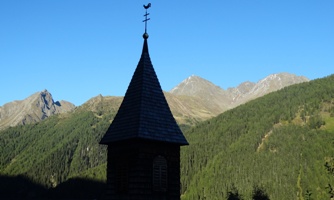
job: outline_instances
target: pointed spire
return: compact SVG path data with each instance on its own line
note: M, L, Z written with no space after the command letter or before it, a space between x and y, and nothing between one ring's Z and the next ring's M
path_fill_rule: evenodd
M150 59L147 40L148 36L146 30L147 15L147 10L151 4L143 7L146 9L145 20L145 29L142 53L136 69L131 80L122 103L112 123L104 136L99 143L104 144L108 144L121 141L139 139L171 143L178 145L188 145L188 143L176 122L171 112L162 90L158 79Z
M148 45L147 38L144 38L144 42L142 51L142 55L144 53L149 53L148 49Z
M135 139L143 139L177 144L178 145L188 145L188 143L176 122L171 112L162 90L156 74L150 59L148 50L147 39L144 39L143 49L141 57L131 80L123 101L115 118L104 136L100 142L102 144L107 144L120 141Z

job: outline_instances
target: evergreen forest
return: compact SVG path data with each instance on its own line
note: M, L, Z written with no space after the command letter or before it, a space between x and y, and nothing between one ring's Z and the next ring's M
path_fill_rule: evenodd
M276 92L271 93L227 111L216 117L192 126L180 125L190 145L181 148L181 200L204 199L210 200L231 199L270 199L274 200L291 199L307 200L312 199L329 199L334 193L334 143L334 74L327 77L287 87ZM56 115L38 123L8 128L0 132L0 196L11 196L15 193L15 197L78 198L83 196L91 198L99 198L106 181L106 145L99 145L99 141L105 133L117 111L119 103L119 98L99 101L93 108L84 104L70 113Z

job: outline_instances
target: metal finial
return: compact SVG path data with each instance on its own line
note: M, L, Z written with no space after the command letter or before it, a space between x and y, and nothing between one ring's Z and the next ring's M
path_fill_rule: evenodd
M145 16L145 20L142 21L145 22L145 32L143 36L146 40L148 38L147 29L147 21L151 19L149 18L147 18L149 14L148 12L147 14L147 9L151 7L151 3L146 4L148 5L143 5L143 7L144 7L146 12L145 13L144 18Z

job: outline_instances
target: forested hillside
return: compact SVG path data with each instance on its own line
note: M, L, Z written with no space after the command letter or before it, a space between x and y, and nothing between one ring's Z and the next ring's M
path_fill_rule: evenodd
M53 116L48 119L36 124L14 127L0 132L0 170L1 174L14 175L22 174L26 176L37 183L43 184L47 187L54 187L70 178L86 170L100 165L106 162L106 146L97 144L104 134L116 112L115 110L102 110L104 106L100 106L95 112L85 110L84 107L78 108L74 112L64 115L59 115Z
M273 200L290 199L306 199L306 195L311 194L312 199L327 199L329 191L328 184L334 184L334 177L329 174L325 164L332 162L334 151L334 75L329 77L291 86L249 102L226 112L212 119L187 129L184 133L190 145L181 148L181 169L182 199L225 199L233 191L238 191L244 199L250 199L254 188L259 188ZM115 107L108 104L118 104L121 99L112 99L106 103L102 100L91 109L92 105L84 105L67 114L55 115L40 123L10 128L0 132L0 175L23 175L31 180L48 188L56 187L71 178L86 178L103 181L106 179L106 147L98 143L108 127L116 112Z
M250 199L254 188L260 186L272 200L291 199L303 199L308 192L312 193L311 198L316 199L325 199L329 197L327 187L329 183L334 183L333 177L329 176L324 165L328 161L333 159L334 151L334 76L292 86L252 101L228 111L185 132L190 145L182 149L182 199L221 199L227 196L234 186L245 199Z

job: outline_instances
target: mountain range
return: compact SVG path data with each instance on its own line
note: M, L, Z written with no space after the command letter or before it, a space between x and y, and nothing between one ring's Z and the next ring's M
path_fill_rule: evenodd
M235 107L246 102L290 85L310 81L306 77L293 75L288 73L271 74L256 83L247 81L234 88L229 88L225 90L198 76L190 76L168 92L165 92L165 96L168 102L172 112L175 118L179 124L192 125L196 123L213 117L227 110ZM67 101L54 101L50 92L46 90L38 92L23 100L10 102L0 107L0 130L11 126L22 125L37 122L47 118L55 114L64 113L71 111L75 108L74 104ZM110 104L117 110L122 100L120 97L105 97L100 95L94 97L82 105L85 107L91 107L92 110L96 110L101 101L110 101Z
M292 85L242 104L207 120L196 123L192 126L180 126L190 145L181 148L181 199L225 199L232 194L241 194L243 199L250 199L254 190L264 192L273 200L290 199L329 199L330 185L334 183L334 176L330 175L326 169L325 165L334 166L334 134L334 75L323 78ZM88 188L103 187L106 180L106 161L107 149L105 145L98 144L108 128L116 113L122 97L104 97L100 95L91 99L84 104L65 114L59 114L51 116L40 122L8 128L0 131L0 179L6 182L0 182L0 199L2 194L11 197L19 192L20 197L41 198L54 197L52 191L56 191L63 199L74 198L80 198L72 195L99 198L102 190L92 190L80 188L80 183L91 180L99 183L90 182L95 186ZM183 100L183 104L179 104L171 110L181 108L185 110L192 108L193 104L201 102L202 97L196 96L192 102L188 101L194 97L187 95L177 95L167 92L166 99L172 98L176 102ZM37 185L35 189L21 184L22 177ZM253 88L252 84L244 84L246 88L239 88L245 94ZM41 191L40 187L48 189ZM44 194L50 190L51 194ZM5 192L1 193L2 186Z
M171 94L180 95L199 97L209 105L212 105L212 107L219 108L220 113L228 109L233 108L248 101L262 96L271 92L276 91L285 87L295 84L309 81L309 79L303 76L297 76L293 74L285 73L280 73L276 74L272 74L262 79L256 83L248 81L242 83L234 88L229 88L225 90L202 78L197 76L193 75L186 79L177 86L173 88L170 92Z

